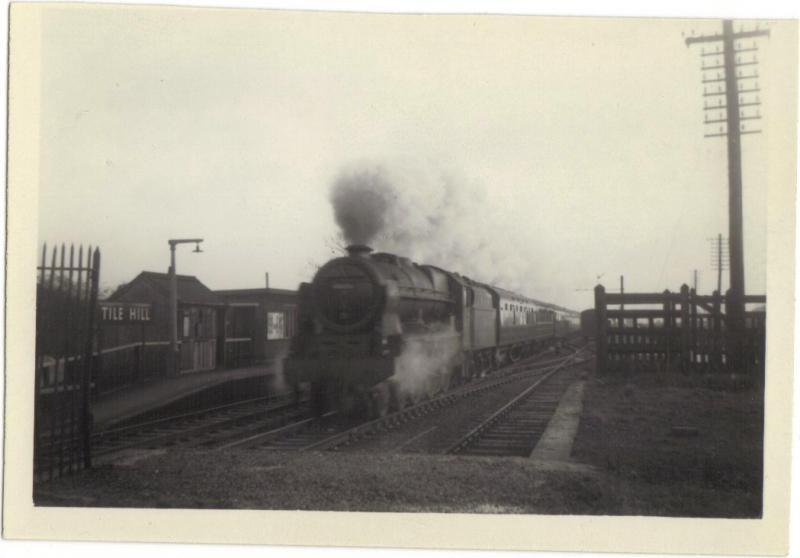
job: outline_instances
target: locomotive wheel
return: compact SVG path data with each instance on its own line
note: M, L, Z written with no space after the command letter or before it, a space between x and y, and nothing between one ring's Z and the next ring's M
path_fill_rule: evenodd
M456 377L459 372L459 367L453 366L451 367L445 367L443 370L444 375L442 378L441 386L441 390L443 393L448 391L458 383Z
M339 400L338 405L341 413L345 416L352 416L357 414L359 405L358 396L350 385L344 385L339 391Z
M404 407L402 400L401 402L400 390L396 383L390 378L387 382L390 397L389 398L389 408L390 412L398 411Z
M389 386L384 382L372 388L372 398L371 413L370 411L371 418L382 418L389 414L390 409L391 397Z
M424 398L423 393L421 389L418 389L414 391L406 394L405 396L408 406L413 406L418 404L422 402Z
M443 390L444 382L447 375L447 367L443 366L436 370L429 378L425 386L425 395L428 400L434 397Z
M299 407L302 394L301 388L299 382L294 382L292 386L292 393L293 395L292 404L294 408Z
M493 359L492 361L491 355L487 355L486 360L484 364L481 369L476 376L478 378L483 378L489 375L494 369Z
M324 414L327 409L328 404L327 397L327 387L325 383L321 381L315 381L311 383L311 404L312 410L315 416L320 417Z
M461 385L465 382L465 378L467 371L469 365L467 360L462 365L458 365L454 367L450 379L448 389L452 389Z
M426 401L433 397L435 390L434 383L436 378L429 377L425 380L422 392L422 399L426 400ZM438 375L438 372L433 373Z
M447 390L451 373L451 367L447 365L443 365L439 370L435 386L436 390L435 394L440 394Z
M487 359L485 353L480 353L469 363L470 367L467 378L470 382L474 379L478 379L488 367Z

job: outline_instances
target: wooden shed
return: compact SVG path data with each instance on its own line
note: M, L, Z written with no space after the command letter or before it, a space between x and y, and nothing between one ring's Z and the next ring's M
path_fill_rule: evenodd
M253 289L221 290L213 292L228 305L225 322L226 352L226 362L228 366L235 366L239 360L248 359L255 363L263 363L281 359L288 351L291 337L296 333L297 321L297 292L292 290L269 288L255 288Z
M225 301L193 276L177 275L178 325L178 338L181 354L181 372L212 370L221 365L224 348L224 337ZM170 274L144 271L130 282L122 286L109 297L108 302L143 303L151 304L153 320L145 326L133 325L112 325L103 328L103 345L107 347L142 341L153 342L170 342L169 322Z

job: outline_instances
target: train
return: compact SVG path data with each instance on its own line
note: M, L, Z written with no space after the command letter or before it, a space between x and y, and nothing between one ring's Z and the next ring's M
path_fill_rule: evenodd
M558 343L578 328L578 314L566 308L532 299L502 288L479 282L432 265L419 265L404 257L388 253L376 253L366 245L350 245L346 255L332 259L319 268L311 283L301 283L298 293L298 326L284 365L284 376L298 394L302 385L307 385L315 409L320 413L334 408L348 415L378 417L480 377L544 348Z
M594 308L585 310L580 313L580 331L585 341L596 338L597 328L596 312Z

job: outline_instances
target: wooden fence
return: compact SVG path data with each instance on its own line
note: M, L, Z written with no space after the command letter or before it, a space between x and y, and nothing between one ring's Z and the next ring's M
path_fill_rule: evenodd
M596 343L598 372L603 373L634 362L653 363L662 368L677 368L681 370L714 371L727 369L731 359L732 350L726 313L726 298L715 291L713 295L698 295L684 284L679 292L610 294L600 284L595 290L595 317L597 326ZM741 342L740 356L744 370L763 374L765 352L766 295L750 295L745 297L745 304L760 306L745 312L745 327Z

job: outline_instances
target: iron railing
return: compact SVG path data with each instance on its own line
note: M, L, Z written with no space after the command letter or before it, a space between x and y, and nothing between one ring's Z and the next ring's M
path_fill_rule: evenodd
M90 441L91 419L89 410L91 381L93 373L93 341L100 263L100 249L70 246L68 250L63 244L48 251L46 244L42 250L41 262L37 270L36 330L34 425L34 481L49 479L83 468L91 468L91 452Z

